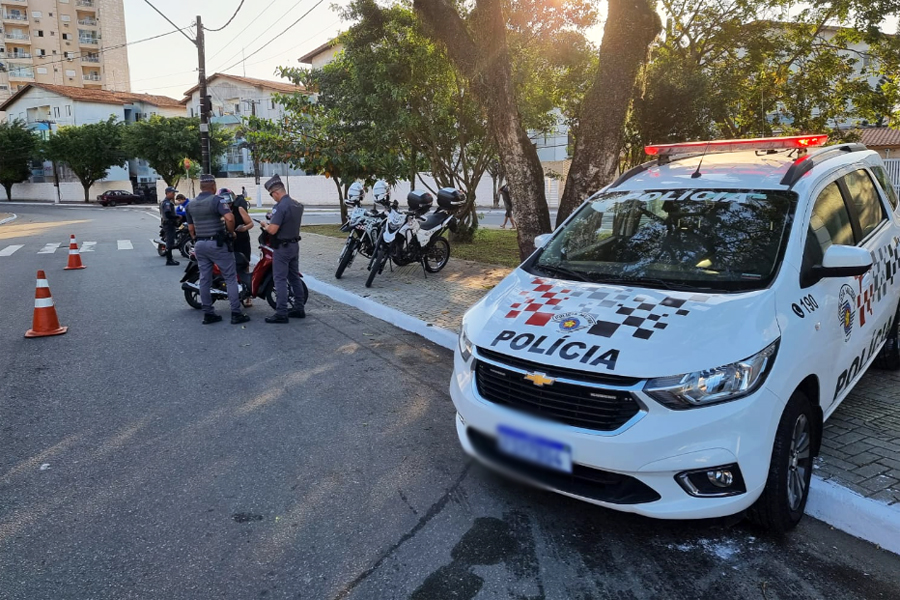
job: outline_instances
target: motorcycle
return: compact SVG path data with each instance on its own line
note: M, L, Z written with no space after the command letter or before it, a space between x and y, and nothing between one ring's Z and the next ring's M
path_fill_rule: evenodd
M189 261L181 280L182 288L186 302L193 308L198 309L202 308L199 283L200 274L199 265L194 251L192 250L189 256ZM210 287L211 297L214 304L217 300L228 299L227 284L218 265L213 265L213 279ZM239 296L242 301L250 297L250 288L242 278L238 277ZM242 254L235 254L237 273L242 273L249 264L249 260Z
M383 224L387 218L386 214L374 208L370 211L362 208L363 190L361 184L355 183L351 188L345 203L354 210L348 215L348 220L341 228L341 232L349 232L345 245L340 255L335 277L339 279L351 264L357 253L361 254L365 257L371 259L374 255ZM375 187L375 198L376 204L389 208L390 204L389 193L386 183L379 181Z
M270 245L270 235L262 231L258 239L260 252L260 259L254 268L250 278L250 293L252 297L265 299L272 309L276 309L277 305L272 266L274 259L274 250ZM298 302L302 308L308 300L308 289L303 277L299 272L302 289L300 298L295 297L289 286L288 312L292 310Z
M176 230L175 237L175 248L177 248L183 257L188 258L193 249L194 243L190 235L187 224L182 222ZM165 240L165 230L161 225L158 239L153 240L157 247L158 255L163 258L166 255L167 247Z
M406 197L410 211L399 212L397 201L393 203L374 256L369 266L369 272L365 286L370 288L376 275L381 273L386 263L402 266L418 262L426 273L437 273L445 267L450 257L450 244L442 234L447 230L454 231L459 224L453 212L465 203L465 195L460 191L453 188L443 188L438 191L438 209L426 217L434 202L433 195L424 191L413 191Z

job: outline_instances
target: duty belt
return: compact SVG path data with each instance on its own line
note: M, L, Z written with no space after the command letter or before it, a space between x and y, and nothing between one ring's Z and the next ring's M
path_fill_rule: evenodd
M295 243L300 241L301 237L298 237L289 239L276 238L279 244Z
M217 241L219 237L215 236L212 236L214 237L198 237L197 236L196 241Z

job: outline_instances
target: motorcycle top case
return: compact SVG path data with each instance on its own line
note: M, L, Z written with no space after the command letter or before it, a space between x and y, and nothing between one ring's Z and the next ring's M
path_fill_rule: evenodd
M408 205L411 210L420 213L427 212L433 206L434 198L428 191L411 191L407 197Z
M437 196L437 201L440 208L445 210L449 210L461 207L465 202L465 194L454 188L448 188L439 189Z

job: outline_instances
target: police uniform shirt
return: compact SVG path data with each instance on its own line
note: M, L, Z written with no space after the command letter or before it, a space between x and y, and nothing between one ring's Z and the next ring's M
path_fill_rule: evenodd
M216 206L218 212L221 217L231 212L230 201L226 198L216 196L219 200ZM189 224L193 224L192 212L191 209L195 208L196 204L190 203L186 210L186 222ZM204 192L195 197L194 202L201 200L213 195L208 192Z
M168 198L164 198L160 206L160 210L161 216L164 222L174 220L175 216L174 204L172 200Z
M289 196L285 195L272 211L271 223L280 227L276 238L283 240L289 240L299 238L302 216L304 209L303 205L293 199Z

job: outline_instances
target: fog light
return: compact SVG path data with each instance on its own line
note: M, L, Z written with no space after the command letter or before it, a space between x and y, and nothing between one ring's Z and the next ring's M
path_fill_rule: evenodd
M676 475L675 479L688 494L695 497L707 497L711 498L733 496L746 493L746 487L740 469L736 463L717 467L683 472Z
M722 469L711 471L707 471L707 476L710 482L717 487L722 488L727 488L732 486L734 478L732 473L730 470Z

